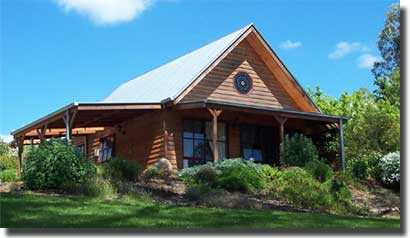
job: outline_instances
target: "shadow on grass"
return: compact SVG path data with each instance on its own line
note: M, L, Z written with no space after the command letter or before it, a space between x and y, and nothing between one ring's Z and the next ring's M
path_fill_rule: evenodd
M11 228L93 228L93 230L81 230L81 232L89 231L92 233L99 232L98 228L129 228L114 231L128 232L145 231L155 232L170 231L181 231L188 232L192 229L203 229L220 232L227 231L244 231L243 229L252 229L259 231L265 231L280 230L306 232L307 228L311 232L328 230L332 231L353 232L365 231L367 233L372 231L401 233L400 220L396 219L348 217L340 216L265 210L250 210L207 208L197 208L167 205L163 205L140 199L130 199L106 200L93 198L75 197L54 197L24 194L1 194L1 226ZM9 233L19 233L33 230L8 229ZM69 230L74 233L79 230Z

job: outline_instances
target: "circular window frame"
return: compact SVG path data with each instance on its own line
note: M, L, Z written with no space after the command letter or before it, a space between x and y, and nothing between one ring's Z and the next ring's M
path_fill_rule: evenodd
M253 81L252 77L246 72L244 71L240 71L236 73L233 80L234 87L239 94L243 95L247 95L252 91L253 87ZM248 88L245 92L243 89L238 86L237 81L239 77L246 77L249 81L249 90Z

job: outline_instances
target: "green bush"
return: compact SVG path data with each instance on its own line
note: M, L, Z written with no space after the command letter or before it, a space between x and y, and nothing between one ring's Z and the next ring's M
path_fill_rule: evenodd
M137 161L124 159L117 157L112 157L107 164L105 168L105 172L107 176L111 179L118 180L124 180L133 181L137 180L137 179L140 174L142 170L142 167Z
M160 177L160 172L157 167L153 166L150 166L150 167L143 171L142 176L143 179L145 180L149 180L153 178Z
M324 161L314 160L306 164L305 169L316 179L320 182L324 182L332 178L333 172L330 166L325 163Z
M229 191L253 192L264 188L264 182L260 176L256 172L256 171L248 167L241 165L230 167L222 170L220 175L218 179L218 183L219 187L225 189Z
M110 197L116 194L116 189L110 180L105 179L100 176L96 176L86 180L81 184L67 184L66 188L65 190L69 193L71 194L82 195L93 197Z
M95 175L96 171L95 165L92 160L87 158L74 147L59 139L50 139L52 140L42 142L40 145L29 152L23 161L23 165L22 178L25 183L25 186L30 189L65 189L69 186L83 183Z
M274 181L271 185L273 195L280 197L284 199L288 202L298 207L321 210L329 211L331 206L331 197L328 192L325 185L323 185L315 179L314 180L313 176L306 171L300 168L290 168L283 171L281 177L277 180Z
M351 174L352 178L359 179L366 179L368 176L368 165L366 160L364 159L353 159L349 161L347 168L349 173Z
M266 164L258 164L256 168L256 170L259 175L264 181L268 183L273 181L277 179L281 176L281 172L279 169Z
M13 156L5 155L1 156L0 157L0 171L11 169L13 169L17 170L18 166L18 158Z
M379 153L372 153L368 156L367 160L368 166L368 171L370 176L377 181L381 181L383 170L383 169L380 165L380 161L382 157Z
M319 160L318 152L316 148L311 139L301 134L295 134L292 136L286 135L284 141L283 145L282 158L282 162L284 166L293 166L304 167L306 163L315 160Z
M265 182L258 172L258 166L263 166L250 161L246 161L240 158L234 159L226 159L213 163L209 163L182 170L180 174L181 178L188 184L195 183L205 183L215 188L221 188L232 191L255 192L265 187Z
M193 175L193 179L195 183L200 184L205 184L209 186L214 187L217 185L218 179L218 173L216 169L212 167L201 167L196 174Z
M17 171L16 169L8 169L0 171L0 183L9 182L14 182L18 180Z
M381 175L381 179L384 184L390 186L398 188L400 188L400 152L394 152L386 155L380 160L380 166L383 170Z

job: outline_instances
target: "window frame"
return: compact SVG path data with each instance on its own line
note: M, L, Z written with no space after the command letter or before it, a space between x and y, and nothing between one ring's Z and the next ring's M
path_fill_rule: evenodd
M99 139L100 143L99 149L100 149L99 153L98 160L100 163L105 163L109 161L114 155L115 141L115 139L113 135L109 135L109 136L102 137ZM105 141L109 141L109 142L111 145L111 152L107 159L103 160L104 156L104 153L108 150L107 148L103 148L104 144Z
M186 157L185 154L185 140L192 140L192 148L194 148L195 142L196 141L202 141L205 143L212 143L212 138L207 139L206 132L206 124L207 122L212 123L212 121L207 119L203 119L185 118L184 120L183 118L182 129L182 156L183 160L195 161L199 162L198 165L213 161L213 159L210 161L206 159L206 153L205 146L203 149L201 153L202 153L202 158L194 157ZM185 126L187 122L188 122L191 121L193 126L193 122L200 122L201 124L201 129L204 133L204 137L200 139L199 138L195 138L195 133L193 127L192 130L192 137L186 137L185 134ZM217 124L222 123L225 125L224 132L225 130L225 140L217 139L217 143L219 146L219 143L224 143L224 149L225 157L228 157L229 149L228 150L229 145L229 141L228 130L229 125L228 122L222 120L217 122L219 123ZM213 154L211 153L212 157L213 157Z

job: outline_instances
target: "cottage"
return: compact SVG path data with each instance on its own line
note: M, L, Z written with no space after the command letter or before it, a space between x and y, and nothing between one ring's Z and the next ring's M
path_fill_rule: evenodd
M147 167L162 158L167 158L175 170L224 158L242 157L246 159L252 158L256 161L276 165L280 163L279 148L285 134L299 132L314 138L329 130L339 130L341 141L339 155L344 162L343 137L343 123L346 119L336 116L323 114L288 70L254 26L251 24L243 28L122 84L101 102L91 103L72 103L48 115L12 132L19 149L19 160L21 165L23 145L37 143L51 137L65 137L81 149L92 159L98 162L105 162L113 155L140 162Z

